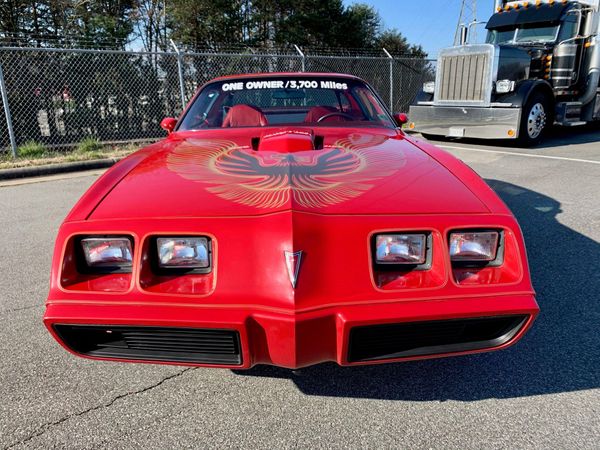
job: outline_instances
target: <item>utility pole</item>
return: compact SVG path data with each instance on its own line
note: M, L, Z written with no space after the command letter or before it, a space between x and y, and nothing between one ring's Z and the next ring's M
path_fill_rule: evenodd
M464 44L464 42L468 36L469 41L474 43L477 42L477 0L462 0L459 18L457 24L454 41L454 45L459 45ZM467 35L472 32L471 36Z

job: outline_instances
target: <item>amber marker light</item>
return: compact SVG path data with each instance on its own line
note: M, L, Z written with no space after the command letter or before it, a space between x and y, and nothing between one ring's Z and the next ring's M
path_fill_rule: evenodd
M509 137L514 137L515 135L515 130L513 129L509 129L507 133Z
M409 124L409 128L412 129L416 128L415 127L415 123L413 122L412 122Z

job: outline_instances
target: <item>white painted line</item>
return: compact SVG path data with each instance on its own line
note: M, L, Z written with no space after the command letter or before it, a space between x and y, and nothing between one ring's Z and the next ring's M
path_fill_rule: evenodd
M96 169L92 170L51 175L38 177L10 179L11 180L0 181L0 188L5 187L16 186L28 184L38 183L62 180L91 176L99 176L107 170L105 169Z
M596 164L600 165L600 161L572 158L563 157L546 155L538 155L496 150L488 150L475 148L443 145L438 144L434 144L442 148L447 149L453 149L469 151L488 153L502 154L514 156L537 158L559 160L575 162L579 162L592 164Z

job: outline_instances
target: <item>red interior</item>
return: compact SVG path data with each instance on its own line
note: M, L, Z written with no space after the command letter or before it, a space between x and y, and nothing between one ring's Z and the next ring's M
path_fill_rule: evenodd
M266 117L260 109L251 105L239 104L231 107L227 113L223 122L222 127L251 127L264 126L268 125L268 121Z

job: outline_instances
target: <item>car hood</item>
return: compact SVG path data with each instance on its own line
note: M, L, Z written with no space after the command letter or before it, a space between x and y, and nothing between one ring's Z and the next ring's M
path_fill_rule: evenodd
M325 214L485 213L489 210L458 178L428 154L411 143L395 130L367 129L348 130L339 128L318 129L280 128L275 131L255 130L222 130L174 133L123 177L95 208L89 219L225 216L262 215L287 210L293 210Z

